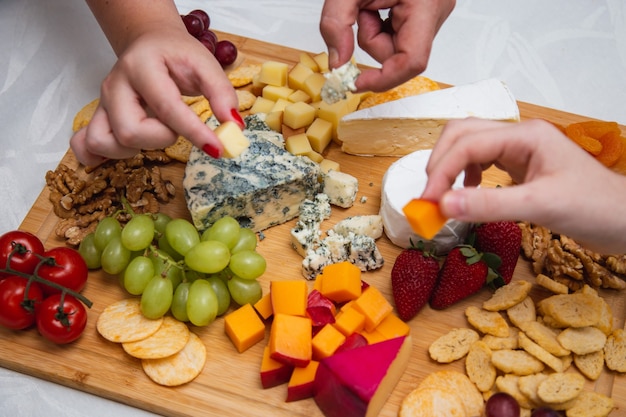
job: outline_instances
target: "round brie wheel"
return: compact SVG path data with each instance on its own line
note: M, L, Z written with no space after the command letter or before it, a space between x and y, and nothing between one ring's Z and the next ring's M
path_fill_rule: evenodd
M403 248L407 248L421 240L433 246L436 254L441 255L448 253L453 247L463 242L467 235L470 224L450 219L432 240L428 241L413 232L404 214L402 209L411 199L421 196L427 182L426 167L432 150L420 150L407 155L392 164L383 176L380 214L383 221L383 230L392 243ZM456 179L453 185L455 189L463 188L464 175L462 172Z

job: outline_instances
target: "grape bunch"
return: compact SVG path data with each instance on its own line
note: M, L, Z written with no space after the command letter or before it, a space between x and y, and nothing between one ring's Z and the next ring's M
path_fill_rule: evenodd
M185 15L180 15L189 34L193 36L201 42L215 57L223 68L234 63L238 55L238 51L235 45L230 40L219 40L216 34L210 28L210 17L204 10L196 9Z
M218 220L201 234L190 221L182 218L173 218L163 213L155 214L134 214L123 227L116 217L107 217L101 220L94 232L85 238L78 249L90 268L101 268L106 273L119 276L120 282L129 294L141 297L141 309L144 316L153 319L161 317L169 312L177 319L198 326L208 325L228 310L232 301L238 305L253 304L262 297L262 288L257 279L265 272L266 262L263 256L256 251L257 237L251 229L241 227L234 217L226 216Z

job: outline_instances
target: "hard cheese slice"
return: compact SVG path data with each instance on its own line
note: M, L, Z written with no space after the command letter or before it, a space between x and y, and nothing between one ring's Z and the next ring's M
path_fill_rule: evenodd
M508 121L520 121L519 110L515 99L505 84L496 79L488 79L474 83L443 89L400 99L357 111L344 116L338 124L337 135L344 152L359 155L401 156L417 150L432 149L448 120L475 117L486 119Z
M320 190L321 184L319 183L320 169L318 165L307 158L293 155L284 149L281 135L272 131L256 116L248 116L244 133L250 142L250 146L235 158L213 159L204 152L194 147L191 151L184 175L183 184L186 202L194 225L201 231L206 229L216 221L226 215L234 217L244 226L256 231L263 230L271 226L284 223L298 215L300 205L304 199L313 199Z
M321 360L315 379L315 401L326 417L336 417L377 416L391 392L395 387L407 366L410 356L412 345L411 336L404 336L378 343L340 352Z

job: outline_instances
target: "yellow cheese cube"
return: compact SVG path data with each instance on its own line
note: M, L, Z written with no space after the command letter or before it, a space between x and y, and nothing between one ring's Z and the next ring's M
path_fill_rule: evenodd
M288 97L295 91L287 86L282 86L266 85L263 89L262 93L262 97L273 101L277 101L281 99L288 101Z
M374 330L370 332L363 330L359 333L367 340L368 344L373 344L388 340L388 338L381 333L374 329Z
M277 86L285 86L287 83L287 79L289 67L286 63L279 62L275 61L265 61L261 66L259 78L259 82L270 85Z
M309 95L314 102L321 100L321 89L325 83L326 79L323 74L319 73L313 73L304 81L304 85L302 86L302 90Z
M270 287L271 301L274 314L286 314L298 316L306 316L306 312L308 292L308 288L306 282L302 280L288 280L286 281L270 281Z
M315 118L316 112L315 108L304 102L297 102L288 105L285 107L284 112L283 123L293 129L297 129L311 125Z
M283 123L282 124L283 118L283 111L281 110L279 111L270 111L266 116L265 122L272 131L281 132L282 127Z
M288 98L289 101L294 102L298 102L311 103L311 97L306 93L302 90L295 90ZM313 107L316 112L318 110L314 107Z
M313 161L319 164L324 159L323 155L322 155L318 153L313 150L303 154L302 155L307 157Z
M332 104L324 102L320 103L320 107L317 111L317 117L326 120L332 124L332 132L331 136L335 141L337 138L337 127L341 118L350 112L347 100L341 100L337 102Z
M361 295L361 270L355 265L348 261L344 261L328 265L323 269L324 281L320 292L325 296L331 300L340 303L356 299Z
M293 135L286 139L285 149L289 152L294 155L303 155L313 151L305 133Z
M382 334L385 338L390 339L397 337L409 335L410 331L410 326L394 314L390 314L381 321L381 323L376 327L376 331Z
M253 105L249 110L250 114L265 113L269 113L275 104L275 101L265 98L261 96L257 96Z
M255 309L262 319L266 320L272 316L273 312L271 300L271 294L267 293L258 301L254 305Z
M332 134L333 128L332 123L326 120L316 117L307 129L306 132L308 138L311 144L312 149L318 153L322 153L326 148L329 144L332 138Z
M224 148L223 155L224 158L234 158L240 155L243 151L249 147L250 143L248 138L244 135L242 131L236 123L231 121L226 121L218 126L214 131Z
M315 72L312 69L304 64L300 63L296 63L289 72L288 77L287 85L295 90L302 90L305 79Z
M304 317L278 313L274 315L270 331L270 337L269 346L271 358L280 362L298 367L304 367L308 365L312 358L312 326L311 321L308 317Z
M259 96L262 94L262 91L266 84L261 82L260 79L260 72L253 76L252 83L251 91L254 95Z
M274 105L270 111L271 112L269 113L278 111L283 112L286 107L292 103L286 99L282 98L278 98L280 99L277 99ZM284 123L284 114L283 116L283 125Z
M313 56L314 61L318 64L319 72L328 72L329 70L329 63L328 56L327 52L322 52L318 54Z
M327 173L332 170L340 172L340 165L338 162L327 159L325 159L319 163L322 173Z
M347 337L348 336L356 332L359 332L364 329L365 321L365 316L358 311L354 308L349 308L343 309L337 314L334 325L339 331Z
M354 302L353 307L365 316L365 330L369 332L373 331L382 321L386 316L392 313L393 307L385 298L375 286L368 286Z
M313 56L305 52L302 52L299 57L299 63L300 63L309 68L314 72L320 72L319 67Z
M338 347L342 345L345 342L346 336L330 324L326 324L312 339L312 349L313 359L320 360L332 355Z
M239 353L243 352L264 338L265 334L265 325L258 315L253 307L249 304L245 304L236 310L228 314L224 319L225 331Z

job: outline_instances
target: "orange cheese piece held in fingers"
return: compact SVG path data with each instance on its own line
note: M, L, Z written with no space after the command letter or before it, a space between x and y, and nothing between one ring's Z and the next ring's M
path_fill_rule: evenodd
M413 231L418 235L427 240L431 240L442 228L448 220L441 212L438 203L433 201L419 198L413 198L403 207L403 211Z

